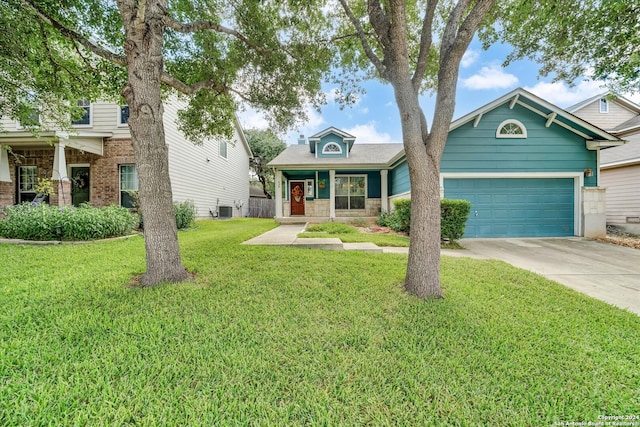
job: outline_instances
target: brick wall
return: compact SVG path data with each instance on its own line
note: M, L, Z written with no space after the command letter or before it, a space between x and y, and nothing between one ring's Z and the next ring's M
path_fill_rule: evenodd
M98 157L91 163L90 170L91 193L90 194L92 206L107 206L113 204L119 204L119 165L135 163L135 158L131 141L132 140L128 139L107 139L104 144L103 153L103 157ZM72 163L68 156L67 163Z

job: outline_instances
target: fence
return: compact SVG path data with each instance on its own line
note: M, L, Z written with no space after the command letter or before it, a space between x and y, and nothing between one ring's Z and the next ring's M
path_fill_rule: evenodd
M275 199L257 198L249 198L249 212L248 216L256 218L273 218L275 215Z

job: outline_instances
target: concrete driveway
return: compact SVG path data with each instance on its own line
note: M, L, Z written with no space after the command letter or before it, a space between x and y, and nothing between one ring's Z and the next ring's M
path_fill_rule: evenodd
M460 253L471 257L502 260L515 266L535 272L580 292L640 315L640 250L581 238L534 238L530 239L464 239L459 242L467 249Z

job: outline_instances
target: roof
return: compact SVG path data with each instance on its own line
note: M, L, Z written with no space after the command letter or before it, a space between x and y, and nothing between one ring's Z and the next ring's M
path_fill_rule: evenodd
M640 114L640 106L632 101L624 97L615 94L609 91L601 93L580 102L567 108L566 107L566 111L573 113L581 109L594 102L596 102L603 98L608 97L614 98L617 103L635 112Z
M268 166L281 168L289 166L296 167L296 169L308 167L309 169L324 168L352 168L353 166L364 167L377 167L389 165L403 150L403 144L396 143L376 144L355 143L350 152L348 158L317 157L309 151L309 145L290 145L281 153L268 164Z
M638 115L620 124L614 128L608 131L615 134L637 130L640 130L640 115Z
M601 168L608 168L617 167L640 163L640 134L631 137L628 143L623 146L601 150L600 156Z
M455 129L473 120L481 120L483 114L490 111L503 104L510 103L510 108L513 108L516 104L525 108L539 115L547 120L547 127L553 123L565 128L589 141L593 141L595 144L588 144L588 149L593 149L597 147L603 147L620 145L625 143L617 137L556 106L521 88L518 88L458 119L452 122L450 127L450 131ZM603 141L611 141L610 144Z
M323 137L327 135L332 133L338 135L344 140L355 140L355 136L349 134L341 130L334 127L330 127L313 135L308 138L310 140L319 140Z

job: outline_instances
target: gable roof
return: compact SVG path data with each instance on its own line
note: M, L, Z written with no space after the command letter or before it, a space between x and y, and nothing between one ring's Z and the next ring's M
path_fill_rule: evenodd
M453 130L473 120L480 121L483 114L492 110L506 103L509 103L509 108L513 108L517 105L521 106L533 112L546 119L546 126L548 127L552 124L556 124L584 138L587 142L587 148L591 149L621 145L624 144L624 141L564 110L521 88L518 88L452 122L449 131Z
M566 111L573 113L595 102L597 102L601 99L610 97L614 99L617 103L626 108L640 115L640 106L632 101L624 97L615 94L610 91L604 92L582 101L567 108Z
M309 151L309 145L290 145L267 165L270 167L294 167L297 169L301 169L333 168L338 169L351 168L355 166L363 168L372 167L372 168L389 166L391 162L395 160L399 154L403 152L403 144L396 143L374 144L357 143L353 145L348 158L328 157L317 157Z
M349 134L345 132L334 127L329 127L309 137L309 141L316 141L327 135L332 133L338 135L344 140L355 140L355 136Z

